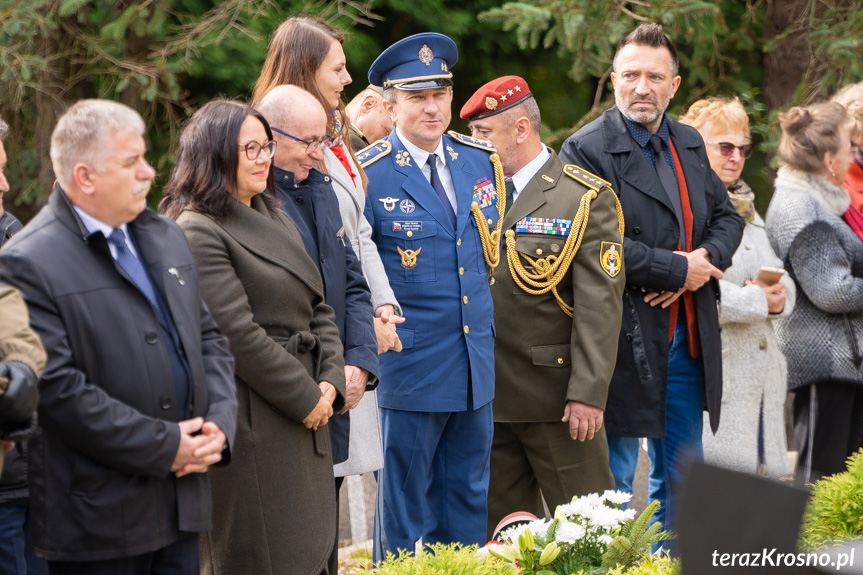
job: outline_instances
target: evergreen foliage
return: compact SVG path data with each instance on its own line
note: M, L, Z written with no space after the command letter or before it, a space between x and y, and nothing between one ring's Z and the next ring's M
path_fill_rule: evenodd
M820 479L813 486L813 493L804 515L801 533L801 547L807 550L813 550L826 545L846 542L863 537L863 449L848 458L847 471Z

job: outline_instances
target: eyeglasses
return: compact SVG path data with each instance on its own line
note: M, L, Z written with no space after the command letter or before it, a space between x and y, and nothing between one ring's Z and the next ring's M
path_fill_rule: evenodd
M747 159L751 156L753 149L753 144L748 144L739 146L726 142L712 142L706 141L705 143L719 146L721 155L727 157L732 155L735 149L738 149L743 159Z
M253 141L239 146L240 149L245 150L246 157L252 161L256 161L262 151L265 153L267 158L271 158L274 156L277 146L277 142L271 140L263 144Z
M850 150L850 154L853 160L857 162L863 168L863 150L860 146L852 145Z
M299 138L281 130L271 127L272 131L280 134L296 141L306 145L306 153L310 155L322 147L327 147L332 139L328 136L325 136L321 139L309 141Z

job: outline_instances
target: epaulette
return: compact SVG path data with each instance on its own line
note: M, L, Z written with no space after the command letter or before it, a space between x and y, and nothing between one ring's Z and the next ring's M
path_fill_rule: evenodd
M605 187L611 188L610 182L606 181L591 173L573 164L566 164L564 167L564 172L569 176L590 189L597 191Z
M464 135L451 130L447 132L454 139L463 144L484 150L490 153L494 153L495 149L491 141L474 138L470 136Z
M383 140L379 140L364 148L356 153L357 160L359 161L362 168L366 168L373 163L389 154L392 148L391 144L387 141Z

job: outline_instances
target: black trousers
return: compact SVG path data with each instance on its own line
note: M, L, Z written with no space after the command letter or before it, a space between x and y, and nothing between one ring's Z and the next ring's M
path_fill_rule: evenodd
M863 385L828 380L815 383L814 395L812 386L796 390L793 406L794 436L798 454L798 461L795 475L798 484L806 484L806 465L811 452L811 473L807 482L814 482L822 477L845 471L847 458L863 446Z
M199 537L197 533L181 533L180 538L175 542L163 548L150 553L110 560L85 562L70 562L48 561L50 575L199 575Z

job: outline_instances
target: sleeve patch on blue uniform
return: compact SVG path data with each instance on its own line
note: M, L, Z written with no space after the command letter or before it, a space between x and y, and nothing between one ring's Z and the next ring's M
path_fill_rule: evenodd
M569 236L572 220L562 219L526 217L517 222L515 229L515 233L539 234Z

